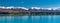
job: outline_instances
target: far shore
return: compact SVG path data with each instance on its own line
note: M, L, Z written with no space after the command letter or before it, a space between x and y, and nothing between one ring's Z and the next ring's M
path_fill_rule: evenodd
M60 12L0 12L0 14L5 14L16 15L60 15Z

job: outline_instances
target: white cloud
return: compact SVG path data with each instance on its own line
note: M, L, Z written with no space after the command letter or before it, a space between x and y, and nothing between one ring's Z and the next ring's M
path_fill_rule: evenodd
M48 10L52 10L52 8L48 8Z
M40 9L40 7L33 7L30 9Z
M28 8L22 7L16 7L19 8L23 9L28 10Z
M9 7L0 6L0 8L11 9L12 8L16 9L16 8L20 9L19 8L27 10L29 9L24 7L20 7L8 6ZM55 7L45 8L35 7L31 7L31 9L48 9L49 10L54 9L52 10L60 9L60 7Z
M14 6L8 6L10 7L5 7L8 9L14 8Z
M0 6L0 8L6 8L4 6Z

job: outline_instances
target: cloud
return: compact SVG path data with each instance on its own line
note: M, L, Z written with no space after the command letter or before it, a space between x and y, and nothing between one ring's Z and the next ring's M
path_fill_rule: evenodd
M7 9L16 8L13 6L8 6L10 7L6 7Z
M56 10L60 9L60 7L55 7L45 8L35 7L31 7L31 9L46 9L51 10L51 9L55 10L58 9ZM11 9L11 8L16 9L16 8L21 9L19 8L27 10L29 9L24 7L20 7L8 6L9 7L0 6L0 8Z
M19 8L23 9L28 10L28 8L22 7L16 7Z
M6 8L4 6L0 6L0 8Z
M31 9L40 9L40 7L31 7Z

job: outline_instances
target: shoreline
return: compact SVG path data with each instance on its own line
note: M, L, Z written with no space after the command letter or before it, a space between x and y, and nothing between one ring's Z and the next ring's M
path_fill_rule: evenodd
M16 15L24 15L22 14L27 15L60 15L60 12L0 12L0 14L5 14Z

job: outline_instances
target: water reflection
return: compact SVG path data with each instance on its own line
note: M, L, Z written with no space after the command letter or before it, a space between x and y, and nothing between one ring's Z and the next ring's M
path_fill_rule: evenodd
M60 16L58 15L52 15L54 16L50 15L40 16L36 15L38 16L0 16L0 23L60 23L59 20L60 22Z

